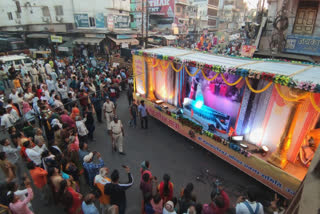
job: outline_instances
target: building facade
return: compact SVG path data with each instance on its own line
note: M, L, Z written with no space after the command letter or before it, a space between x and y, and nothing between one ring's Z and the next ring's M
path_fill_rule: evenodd
M213 32L218 30L219 20L218 16L219 4L219 0L193 0L193 5L197 6L198 8L197 19L198 17L200 27L202 30L206 30L211 31Z
M281 54L285 53L287 57L292 57L303 60L307 58L304 57L307 56L318 62L320 58L320 11L319 9L320 5L319 0L315 1L299 0L268 0L268 23L264 33L260 41L259 50L264 51L272 50L272 54ZM284 41L286 41L279 50L277 45L275 45L279 39L279 33L283 34ZM281 28L280 27L279 15L282 11L285 18L282 23ZM294 54L296 56L290 56L290 54ZM271 36L271 40L267 38ZM277 28L282 30L280 32Z

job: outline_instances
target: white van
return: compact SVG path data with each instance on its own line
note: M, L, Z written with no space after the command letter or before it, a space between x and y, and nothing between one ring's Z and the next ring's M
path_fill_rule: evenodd
M11 55L7 56L1 56L0 59L0 64L4 64L8 67L6 68L10 68L12 64L13 64L16 70L19 70L19 66L23 64L22 63L24 64L27 70L31 69L31 64L32 66L33 62L31 58L25 56L15 55Z

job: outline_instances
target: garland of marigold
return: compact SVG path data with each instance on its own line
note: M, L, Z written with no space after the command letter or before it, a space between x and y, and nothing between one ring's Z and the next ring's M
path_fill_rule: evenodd
M160 63L160 64L163 70L167 70L170 64L170 62L167 62L167 65L165 66L164 67L162 63L159 59Z
M173 62L170 62L172 69L176 72L180 72L182 70L183 66L181 65L182 66L178 69L175 68L173 64Z
M155 64L152 63L152 66L153 68L158 66L160 60L158 60L156 59L156 63ZM152 61L151 62L152 62Z
M248 87L252 92L257 93L261 93L265 91L271 86L273 82L269 82L265 87L259 90L257 90L253 89L251 85L250 84L249 80L246 76L245 80Z
M219 74L220 73L216 73L215 76L210 79L205 75L204 70L201 71L203 76L207 81L211 81L217 78Z
M275 84L275 87L277 91L280 96L280 97L289 102L296 102L303 99L307 98L310 94L309 92L306 93L296 98L290 98L284 95L281 91L278 84Z
M185 65L185 69L189 76L193 77L197 75L197 74L201 69L202 68L198 68L196 72L193 74L190 73L187 67L187 65Z
M224 82L229 86L234 86L238 84L243 78L244 77L241 77L236 81L233 83L229 83L225 78L222 72L221 75L221 76Z
M320 112L320 107L319 107L314 99L314 94L312 93L310 93L310 100L312 105L316 111Z

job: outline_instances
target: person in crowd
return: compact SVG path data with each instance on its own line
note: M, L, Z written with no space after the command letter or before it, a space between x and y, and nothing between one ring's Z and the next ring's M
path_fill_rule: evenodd
M30 142L31 141L27 141L23 143L23 145L26 149L25 151L28 158L32 161L33 161L36 166L40 166L41 164L41 153L42 153L44 148L43 147L38 150L34 148Z
M168 201L172 200L173 196L173 184L174 183L170 182L170 176L168 174L164 174L163 179L163 180L158 186L158 190L163 201L165 204Z
M22 184L19 188L19 185L15 182L8 182L7 185L7 189L6 196L7 196L13 192L15 196L16 196L22 201L26 199L28 195L28 189L24 186L26 179L27 179L31 180L25 175L23 177L21 184ZM33 209L31 201L27 203L28 208L32 211L33 211Z
M8 161L14 165L16 170L14 173L16 174L18 178L21 178L21 168L19 162L19 157L18 153L20 152L21 148L19 145L15 148L11 147L9 139L6 138L6 139L1 140L0 143L3 147L2 146L2 151L5 152L6 156Z
M70 181L66 180L62 180L60 183L59 190L58 194L60 203L61 203L68 214L83 214L82 207L82 195L74 190L71 186L71 185Z
M158 193L156 194L155 194L150 202L150 204L151 204L154 211L154 214L162 214L163 208L163 201L159 193Z
M138 105L138 109L141 125L142 130L143 128L147 129L148 127L148 112L146 107L144 103L144 100L141 100L139 107Z
M79 145L79 152L78 150L79 155L79 159L81 163L82 165L83 163L83 161L84 157L90 153L88 150L88 147L87 143L80 142Z
M90 193L88 194L84 197L84 201L82 203L82 210L84 214L99 214L99 212L94 203L95 199L95 198L94 194Z
M163 211L162 210L163 214L177 214L174 207L175 207L173 202L172 201L168 201L164 204Z
M101 98L96 94L98 93L94 93L92 97L91 98L91 103L93 104L95 112L96 112L96 116L99 123L102 123L102 111Z
M102 158L101 159L101 154L98 152L91 152L83 158L83 166L86 171L88 175L88 179L90 187L91 186L93 186L93 182L95 177L98 173L100 168L101 168L104 166L104 162ZM93 163L94 154L96 156L99 162L98 164Z
M80 142L87 142L88 134L89 132L85 124L85 123L87 120L87 116L86 114L84 119L80 119L82 118L80 116L76 116L76 125L78 132L78 134Z
M106 101L103 105L103 111L105 120L106 118L107 127L108 131L111 131L111 127L110 124L115 113L115 106L113 102L111 102L109 97L106 97Z
M15 125L15 124L18 120L19 119L18 115L15 114L18 114L14 111L12 111L12 107L10 104L6 106L6 113L2 115L1 120L1 125L2 127L7 129Z
M39 72L34 65L31 65L31 68L30 73L32 77L32 80L33 84L37 85L35 86L39 85Z
M125 191L133 185L133 178L130 172L130 168L126 166L125 165L125 169L128 174L128 182L125 184L120 184L119 181L120 178L118 170L114 170L111 175L111 183L107 183L105 186L104 191L105 194L110 195L110 204L113 205L117 205L119 209L119 214L125 214L126 206L126 196Z
M179 211L180 213L184 213L187 212L188 208L189 208L196 205L196 199L192 193L194 187L192 183L188 183L186 187L183 191L181 197L180 201L179 202Z
M124 131L123 126L121 120L120 121L116 115L115 115L113 119L113 121L111 121L110 125L112 136L112 148L115 152L118 147L119 154L124 155L126 154L123 151L123 141Z
M135 101L136 100L132 99L132 102L129 108L130 118L131 119L129 124L132 128L132 125L135 129L137 125L138 106Z
M92 109L92 105L88 105L84 113L86 116L86 118L85 125L88 131L88 137L90 141L94 141L94 137L93 135L95 130L95 126L93 114L95 113L93 107Z
M152 203L151 205L152 198L152 194L149 192L147 192L144 196L144 213L147 214L155 214L156 212L153 208Z
M28 204L33 198L33 191L32 191L30 179L26 178L24 182L24 184L27 189L28 195L25 199L21 201L17 195L16 196L14 192L9 193L8 197L8 201L10 202L9 206L11 211L15 214L33 214L33 212L29 209Z
M222 214L227 213L227 211L230 205L230 201L229 197L225 191L224 190L222 186L219 186L212 191L210 196L211 198L211 203L209 204L204 204L202 210L203 214Z
M236 214L259 214L264 214L264 211L263 206L261 203L257 202L256 190L255 189L250 187L247 191L246 196L241 196L237 199L236 206Z
M127 94L129 105L130 107L133 101L133 88L131 84L129 84L129 88L128 89Z
M5 174L6 180L7 181L9 182L16 178L16 173L15 175L16 170L16 166L9 161L7 159L6 153L4 152L0 152L0 166L4 174Z
M99 171L99 174L95 176L94 183L95 186L100 190L101 194L100 198L99 196L100 208L102 213L105 213L107 209L110 204L110 196L104 193L104 188L106 184L111 182L111 179L107 177L108 173L109 173L109 169L105 167L101 167Z
M30 162L26 164L34 184L38 191L37 191L40 196L40 199L44 201L47 205L49 202L49 194L47 184L47 178L48 172L42 168L41 167L37 167L33 162Z

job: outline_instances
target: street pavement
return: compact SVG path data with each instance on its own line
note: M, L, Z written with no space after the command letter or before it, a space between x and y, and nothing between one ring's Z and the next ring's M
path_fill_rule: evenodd
M127 182L127 176L124 169L120 166L124 165L130 166L134 179L134 184L127 192L127 214L140 214L142 197L139 189L140 173L139 171L141 162L145 160L150 160L152 174L157 177L160 182L164 173L168 173L174 185L174 195L178 197L181 190L187 183L192 182L194 185L194 192L197 198L200 203L210 203L210 193L213 187L213 183L216 179L220 180L231 200L231 207L233 207L238 196L242 195L247 186L252 186L258 189L264 199L272 195L272 191L236 168L187 139L156 119L149 118L149 129L132 128L128 126L129 117L127 97L124 92L117 102L117 113L124 126L125 135L124 140L124 148L126 155L122 156L117 153L112 153L111 140L107 134L105 121L103 124L96 123L95 137L95 141L89 143L89 150L100 152L105 163L111 173L114 168L120 171L120 182ZM33 204L35 213L46 214L63 213L62 207L45 206L35 197ZM89 188L82 185L81 189L87 191Z

